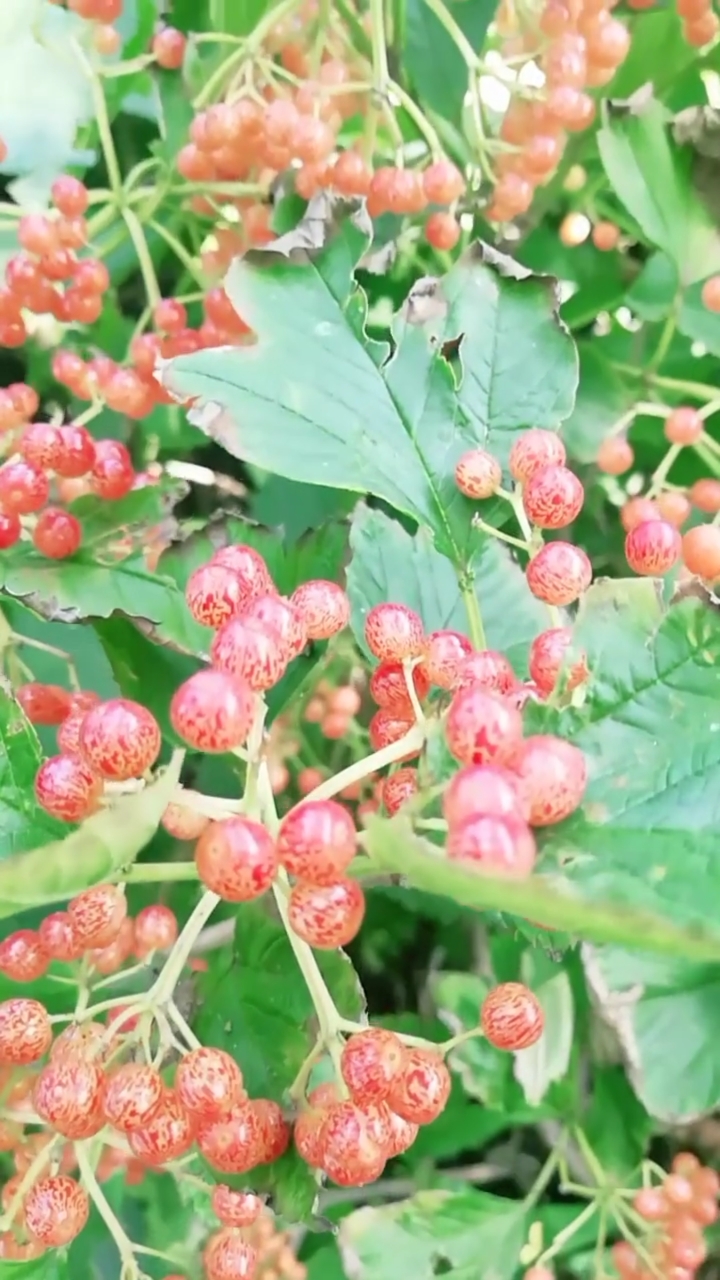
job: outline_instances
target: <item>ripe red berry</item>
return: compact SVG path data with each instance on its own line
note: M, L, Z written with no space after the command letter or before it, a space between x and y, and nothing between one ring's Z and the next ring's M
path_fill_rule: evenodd
M443 813L450 827L478 815L502 815L513 814L527 820L529 807L522 793L520 780L514 772L502 766L486 764L468 766L459 770L448 783L442 798Z
M241 1101L227 1114L217 1119L202 1120L198 1129L197 1138L198 1147L205 1158L213 1167L224 1173L243 1173L255 1168L265 1155L264 1128L262 1117L250 1102Z
M0 971L14 982L25 982L36 981L47 969L51 958L39 933L30 929L22 929L13 932L0 943Z
M53 182L51 190L51 197L56 209L65 217L77 217L83 215L88 208L89 196L85 184L80 180L68 174L62 174Z
M36 774L34 790L37 801L51 815L65 822L79 822L97 810L103 791L102 781L83 760L75 756L58 755L45 760Z
M202 1258L205 1280L251 1280L255 1274L257 1265L257 1252L246 1240L241 1232L232 1227L224 1227L209 1238L204 1250Z
M251 1100L249 1105L259 1123L261 1136L259 1163L272 1163L285 1153L290 1143L291 1129L279 1105L275 1101L265 1098Z
M161 903L147 905L139 911L133 922L133 947L136 957L143 959L155 951L165 951L172 947L178 936L178 921L172 909Z
M0 550L8 549L17 543L21 537L22 527L19 517L14 513L0 512Z
M447 690L456 688L464 662L472 653L472 645L468 638L459 632L447 630L440 630L431 633L426 637L423 648L423 659L421 667L414 669L422 672L431 684Z
M79 958L82 954L83 949L75 936L70 916L65 910L51 913L42 920L38 927L39 936L46 950L51 958L63 962L68 962Z
M450 860L469 862L490 874L505 875L521 878L528 876L532 872L536 858L536 846L534 838L526 822L515 811L502 814L476 814L451 827L448 834L446 852Z
M52 1028L47 1011L39 1001L31 998L15 997L0 1003L0 1062L4 1065L28 1065L43 1057L52 1043Z
M218 1184L213 1189L211 1201L212 1210L221 1223L226 1226L246 1227L252 1225L258 1217L262 1208L262 1202L258 1196L253 1193L235 1190L224 1184Z
M110 438L95 442L95 455L91 471L93 492L99 497L109 500L117 500L123 497L132 489L135 478L135 472L129 452L122 442Z
M319 1138L322 1168L333 1181L343 1186L361 1186L376 1180L383 1170L387 1156L372 1137L370 1120L366 1112L350 1100L331 1105L326 1115Z
M489 1042L497 1048L513 1051L524 1049L536 1043L542 1034L544 1023L544 1017L541 1005L532 991L522 983L508 982L499 985L489 992L481 1006L481 1026Z
M519 711L509 702L475 685L456 692L449 708L445 725L445 737L451 753L463 764L476 764L494 762L500 764L510 760L515 754L522 739L522 718Z
M551 825L561 821L572 813L582 801L587 781L587 769L584 755L580 749L563 739L550 735L533 735L523 742L512 765L520 778L523 792L530 805L530 822L533 827Z
M354 857L357 846L357 836L353 819L349 811L335 800L305 801L294 808L283 820L277 838L277 856L291 875L318 885L331 885L342 875Z
M574 521L582 508L584 497L584 489L579 479L567 468L561 465L551 465L533 471L523 487L523 503L526 513L532 522L540 528L556 529L565 527Z
M198 838L209 824L210 819L189 806L171 802L167 807L161 820L161 824L167 832L178 840L191 841Z
M287 666L287 651L276 632L249 625L244 617L234 617L223 623L213 640L210 653L213 666L244 681L254 692L262 692L273 687L281 678Z
M170 706L170 718L173 728L180 738L199 751L218 753L228 752L242 745L246 739L254 718L255 702L252 692L246 684L224 672L205 668L193 675L177 689Z
M182 66L184 58L186 45L186 36L179 30L169 25L164 27L154 35L152 46L152 51L160 67L167 70L177 70Z
M435 249L446 252L451 251L457 244L460 238L461 227L458 221L450 212L436 211L429 215L425 224L425 236L429 244Z
M265 827L251 819L239 816L211 823L198 839L195 850L195 861L201 880L212 891L227 901L238 902L248 901L266 892L274 880L278 867L278 856L273 839Z
M121 1132L130 1132L145 1125L160 1105L165 1089L163 1079L157 1070L149 1064L138 1062L128 1062L112 1070L105 1083L102 1095L102 1108L106 1120Z
M401 809L419 790L417 772L413 767L403 767L384 779L382 786L382 801L389 815L393 815Z
M290 598L290 602L299 614L303 622L308 640L317 640L328 639L342 631L350 622L350 603L346 593L342 588L332 581L319 579L306 581L296 589Z
M518 437L512 446L509 458L509 468L514 480L524 485L538 471L545 467L553 465L563 466L566 460L566 453L564 445L556 433L540 428L532 428Z
M98 1062L75 1055L65 1055L53 1059L42 1069L35 1083L32 1096L34 1109L40 1119L69 1139L83 1139L94 1135L104 1126L105 1120L100 1106L104 1080L103 1071Z
M368 647L375 657L383 661L400 662L420 655L424 638L422 622L419 616L405 605L393 603L382 603L371 608L365 620L365 637Z
M440 1053L435 1050L409 1046L405 1051L402 1073L394 1081L387 1099L391 1111L413 1124L428 1124L437 1118L445 1108L450 1093L451 1079L448 1069Z
M682 538L682 560L688 571L711 582L720 577L720 529L713 525L698 525L688 530Z
M476 686L487 691L503 695L512 693L516 690L518 683L517 678L511 664L505 655L493 650L480 650L469 655L462 662L456 683L456 689L465 689Z
M215 629L221 627L226 621L239 613L249 601L249 595L241 576L228 566L214 561L203 565L193 572L187 583L185 597L192 616L201 624Z
M302 880L293 886L288 903L289 923L294 932L311 946L320 949L333 949L347 945L358 934L365 912L365 901L362 889L357 882L348 878L340 878L330 885L319 886Z
M369 1028L350 1037L344 1046L341 1058L342 1075L354 1101L361 1106L386 1100L394 1083L402 1073L404 1065L405 1050L399 1038L391 1031L380 1028Z
M128 1134L128 1143L133 1154L149 1166L157 1166L177 1158L188 1150L194 1138L194 1122L173 1089L165 1089L159 1106L144 1125Z
M155 717L145 706L129 699L115 698L97 705L87 712L80 729L79 738L82 755L95 772L106 778L120 780L140 777L156 762L161 746L161 733Z
M184 304L173 298L167 298L159 301L154 307L152 318L153 324L156 329L168 334L175 334L187 327L187 311Z
M664 424L664 433L667 440L672 444L684 446L694 444L701 438L704 428L704 422L698 410L688 406L679 406L671 411Z
M625 437L621 436L611 436L602 441L596 459L599 470L608 475L619 476L629 470L634 461L634 450Z
M307 642L307 635L302 617L289 600L274 593L254 597L243 613L243 622L250 627L271 635L280 646L281 654L286 664L298 656Z
M369 684L370 695L379 707L403 718L412 720L413 715L403 663L391 661L382 661L372 674ZM419 701L423 701L429 691L430 683L424 664L412 667L412 683Z
M71 900L67 907L73 931L78 942L85 948L95 948L108 946L115 939L127 914L127 905L124 892L117 885L101 884L85 890Z
M636 526L627 534L625 542L625 553L628 564L633 571L644 576L653 576L663 574L669 571L679 559L682 547L682 539L676 528L665 520L657 519L644 522Z
M247 606L253 598L272 593L275 589L267 566L261 554L252 547L244 544L235 544L222 548L213 555L211 563L225 566L233 570L241 579L244 590L243 607Z
M48 685L37 682L29 682L15 689L15 696L28 719L35 725L58 725L70 712L70 693L58 685Z
M89 1214L89 1200L86 1192L74 1179L64 1174L56 1174L41 1179L31 1186L25 1198L23 1209L24 1224L32 1238L48 1248L58 1248L68 1245L82 1230L87 1222Z
M396 711L380 708L372 718L368 727L368 734L372 751L378 751L391 744L400 740L413 728L414 720L410 710L406 718ZM412 750L402 759L409 759L419 754L419 750Z
M54 465L54 469L60 477L70 479L77 478L87 475L92 468L95 458L96 447L95 441L83 425L69 424L60 428L62 451L56 459Z
M44 472L23 459L5 463L0 469L0 503L7 514L26 515L39 511L46 503L49 492L49 482Z
M23 431L19 443L19 450L25 460L35 467L41 470L54 470L56 460L62 457L63 449L61 430L60 426L50 423L39 422L28 425Z
M82 540L82 528L78 519L72 514L62 508L54 507L46 507L39 516L32 535L34 545L38 552L50 559L64 559L74 554L78 549Z
M465 182L463 176L453 163L446 159L440 159L429 164L422 174L423 189L428 202L442 205L451 204L461 196L465 189Z
M533 595L549 604L561 606L573 603L588 589L592 576L592 566L585 552L572 544L559 540L546 544L529 562L526 571L528 585Z
M566 691L571 691L586 680L589 674L585 657L582 653L575 662L567 662L568 657L572 654L572 632L570 628L553 628L540 633L533 640L529 655L529 672L539 691L545 695L551 695L561 677Z

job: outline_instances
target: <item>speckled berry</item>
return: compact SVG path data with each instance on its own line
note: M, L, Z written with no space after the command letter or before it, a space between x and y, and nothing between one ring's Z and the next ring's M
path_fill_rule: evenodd
M350 622L350 603L346 592L337 584L331 581L321 579L308 581L298 586L290 598L290 602L302 618L308 640L328 639L342 631Z
M47 1011L39 1001L31 998L16 997L0 1002L0 1064L27 1065L43 1057L49 1048L52 1041L52 1028Z
M158 1166L177 1158L188 1150L194 1139L194 1123L190 1115L180 1101L174 1090L166 1089L159 1105L145 1125L128 1133L128 1143L133 1154L147 1165Z
M589 559L582 549L572 544L558 540L547 544L531 558L526 570L526 576L529 588L533 595L551 605L564 606L575 602L589 587L592 577L592 567Z
M581 511L584 499L584 491L581 481L567 468L560 465L551 465L535 470L525 483L523 491L523 504L527 515L534 525L543 529L557 529L565 527L573 522Z
M289 663L301 653L307 642L307 634L303 618L300 613L288 599L273 592L255 597L241 615L246 625L273 636L280 647L282 657L285 663Z
M502 764L514 757L522 738L522 718L519 711L509 702L475 685L457 692L454 696L447 714L445 729L446 742L452 754L463 764L495 763Z
M514 814L526 820L529 814L529 805L523 795L520 780L513 771L500 765L486 764L465 766L452 777L445 790L442 801L444 816L449 825L453 826L479 814L494 815Z
M409 800L418 793L419 788L417 770L411 767L402 767L384 779L382 785L382 801L387 812L391 816L398 812Z
M552 735L533 735L524 741L512 765L520 779L523 792L530 806L529 820L532 826L551 826L569 816L581 803L587 783L587 768L583 752L571 743Z
M14 462L6 462L0 469L0 505L5 512L17 515L26 515L39 511L47 501L49 493L49 483L45 472L22 459Z
M202 1046L184 1055L178 1064L175 1081L176 1092L186 1110L203 1120L215 1120L227 1115L239 1104L246 1100L241 1069L229 1053L223 1050L208 1046Z
M488 1041L497 1048L512 1051L525 1049L537 1042L542 1034L544 1025L544 1015L538 999L528 987L519 982L507 982L499 985L489 992L482 1004L481 1011L481 1026Z
M483 449L473 449L464 453L457 462L455 469L455 481L460 492L471 499L478 500L485 499L493 495L502 484L502 469L496 458Z
M405 717L390 709L380 708L373 716L368 726L368 734L371 747L373 751L378 751L391 744L399 741L410 732L414 724L414 720L411 716ZM409 759L419 754L419 747L409 751L402 759Z
M98 809L103 790L103 781L82 758L75 756L57 755L44 761L37 773L34 786L37 801L45 811L64 822L80 822Z
M82 542L82 526L77 517L62 507L46 507L40 514L32 533L33 547L49 560L66 560L68 556L73 556Z
M331 1180L343 1186L361 1186L376 1180L382 1172L387 1158L385 1152L378 1146L371 1133L370 1119L365 1112L351 1100L338 1102L329 1108L320 1134L321 1160L322 1167Z
M637 524L627 535L625 542L625 554L628 564L633 571L644 576L652 576L661 575L669 571L679 560L682 548L682 539L677 529L666 520L656 519Z
M443 689L450 690L456 687L464 661L472 654L472 644L466 636L459 632L447 630L440 630L431 633L426 637L423 647L423 658L421 667L414 670L422 671L429 683Z
M65 910L51 913L42 920L38 927L39 936L48 954L52 959L64 962L69 962L79 958L84 950L75 935L69 914Z
M450 1093L451 1083L450 1073L441 1055L436 1050L419 1047L407 1047L405 1053L402 1072L394 1081L387 1099L388 1104L393 1112L411 1123L420 1124L430 1124L444 1109Z
M265 594L272 593L275 589L269 570L261 554L252 547L245 544L234 544L220 549L214 553L211 563L223 565L233 570L242 579L244 595L243 607L247 606L253 598Z
M141 909L132 923L133 933L133 950L138 959L144 959L156 951L167 951L173 946L178 936L178 922L175 914L170 907L162 903L153 903Z
M102 1068L96 1060L84 1059L77 1055L65 1055L53 1059L44 1067L38 1076L33 1089L33 1108L40 1119L67 1138L77 1140L92 1136L104 1126L105 1120L102 1112L101 1101L104 1079Z
M502 814L478 814L453 825L448 833L446 853L449 860L470 863L488 873L523 878L532 872L536 858L536 844L532 833L526 822L515 811Z
M518 681L512 666L506 656L498 651L485 649L472 653L464 659L460 667L456 683L457 690L476 687L502 695L512 693L517 687Z
M568 628L554 628L539 633L532 642L528 659L530 676L542 694L551 695L560 680L566 692L570 692L585 681L589 674L585 655L581 654L573 661L573 645L572 630Z
M187 583L185 597L190 611L195 620L202 625L215 629L240 612L249 602L251 598L240 575L228 566L215 562L211 562L201 566L193 572Z
M268 1098L257 1098L248 1103L260 1125L261 1137L259 1163L274 1163L286 1151L290 1143L291 1129L278 1103Z
M272 629L264 630L248 625L245 618L235 617L224 623L215 636L210 650L211 662L214 667L240 679L256 692L262 692L274 686L282 676L287 666L286 648Z
M280 860L291 875L318 885L331 885L342 875L354 857L357 846L357 836L353 819L348 810L337 801L327 799L304 802L292 809L281 824L277 839L277 851Z
M371 676L369 684L370 695L379 707L409 720L413 720L413 715L404 668L402 662L384 661L379 664ZM430 683L424 664L412 667L412 683L419 701L423 701L429 691Z
M142 776L156 762L161 746L161 733L155 717L146 707L129 699L117 698L99 704L87 712L78 736L83 757L95 772L105 778L120 781Z
M294 932L311 946L320 949L333 949L347 945L358 934L365 912L365 900L361 886L355 881L348 878L341 878L329 885L321 887L302 880L293 886L288 903L289 923Z
M512 446L509 457L509 469L514 479L524 485L537 472L545 467L553 465L562 466L566 460L565 447L557 434L543 428L532 428L518 437Z
M261 1116L248 1101L238 1103L224 1118L200 1122L197 1134L197 1144L203 1156L219 1172L241 1174L256 1168L264 1155L264 1133Z
M274 880L278 867L278 857L274 842L266 828L256 821L240 816L212 823L199 837L195 850L195 860L200 878L206 887L227 901L238 902L248 901L266 892Z
M39 932L31 929L21 929L13 932L0 942L0 972L12 981L19 982L31 982L36 980L46 972L51 959Z
M79 944L86 948L95 948L108 946L117 935L127 914L127 902L123 891L118 885L104 884L91 887L73 898L68 905L68 911L73 931Z
M32 1238L48 1248L59 1248L67 1245L82 1231L89 1217L89 1201L87 1193L76 1180L64 1174L56 1174L38 1180L28 1191L24 1201L23 1216L25 1227Z
M141 1127L149 1120L161 1103L165 1087L159 1072L149 1064L138 1062L128 1062L114 1069L108 1077L104 1085L101 1103L105 1119L120 1132L130 1132Z
M224 1227L209 1238L205 1246L202 1258L204 1274L207 1280L252 1280L257 1268L258 1257L256 1251L240 1232L232 1227Z
M226 1226L245 1227L250 1226L256 1221L263 1207L263 1203L258 1196L251 1192L235 1190L224 1184L218 1184L213 1188L211 1200L211 1207L216 1216L222 1224Z
M423 626L419 615L403 604L387 602L379 604L370 609L365 620L364 634L367 645L373 655L382 661L401 662L406 659L421 655L424 636Z
M369 1028L350 1037L344 1045L341 1057L341 1069L342 1075L354 1101L362 1106L386 1100L394 1083L402 1073L404 1066L405 1050L403 1044L392 1031L381 1028Z
M203 669L194 674L177 689L170 706L170 718L174 731L189 745L200 752L223 753L237 748L245 742L255 715L255 701L252 692L246 684L222 671Z
M189 841L197 839L207 827L211 821L206 815L199 813L188 805L172 802L167 806L160 823L166 831L178 840Z
M70 693L60 686L31 681L15 688L15 696L28 719L35 725L52 726L60 724L70 711Z

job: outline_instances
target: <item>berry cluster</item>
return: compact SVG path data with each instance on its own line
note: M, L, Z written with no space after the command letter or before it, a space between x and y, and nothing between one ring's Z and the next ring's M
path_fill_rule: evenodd
M680 1152L673 1158L670 1172L660 1185L643 1187L633 1199L633 1208L648 1224L650 1239L643 1242L645 1258L648 1252L659 1275L690 1280L706 1259L708 1249L702 1232L718 1219L717 1197L720 1190L720 1179L714 1169L703 1166L691 1152ZM635 1280L645 1273L646 1263L629 1241L623 1240L613 1245L612 1258L621 1280Z
M715 39L720 31L720 21L712 6L711 0L675 0L675 8L683 24L683 35L688 44L701 49Z

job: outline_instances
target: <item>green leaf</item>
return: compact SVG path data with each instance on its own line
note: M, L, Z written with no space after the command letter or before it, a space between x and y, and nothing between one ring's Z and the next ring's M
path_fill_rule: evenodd
M168 766L157 779L142 791L121 796L112 805L89 818L79 827L64 838L6 858L0 865L0 917L5 917L34 906L44 905L64 900L90 885L105 880L132 862L154 833L178 782L183 758L183 752L176 752Z
M288 544L296 543L308 530L317 529L329 520L346 516L355 504L355 494L317 485L297 483L281 476L269 475L258 492L253 495L250 504L250 512L253 518L263 525L282 529Z
M244 904L238 912L233 949L214 958L209 972L200 979L201 1005L193 1027L204 1042L224 1048L240 1063L248 1093L281 1102L315 1042L314 1006L282 922L270 916L263 904ZM309 1216L318 1191L314 1176L292 1149L277 1163L252 1172L252 1185L258 1192L270 1191L277 1211L295 1221ZM351 963L341 951L315 954L335 1003L344 1017L357 1019L364 1007L363 996Z
M572 342L558 322L551 281L536 278L486 247L475 245L441 283L424 281L410 296L393 332L397 344L391 359L363 334L364 298L353 282L353 267L369 244L365 218L346 219L320 252L297 261L298 245L317 244L317 216L266 251L250 254L232 266L225 285L235 305L258 335L252 350L207 350L171 361L163 370L164 381L174 393L199 399L191 419L238 458L294 480L373 494L432 530L439 548L461 566L473 541L469 518L474 508L455 487L453 472L458 456L471 445L486 444L505 462L515 433L531 424L556 428L572 407L577 367ZM457 375L442 353L460 341Z
M268 8L268 0L210 0L210 24L213 29L218 32L244 36L250 34Z
M678 269L681 282L685 285L705 278L720 267L720 237L711 216L693 187L691 174L692 152L675 144L667 129L665 109L658 101L653 100L637 109L611 112L597 135L600 154L607 176L618 197L636 221L651 244L667 253Z
M25 849L34 848L60 835L64 829L64 825L52 818L35 801L34 779L43 757L37 734L10 691L3 683L0 687L0 859L5 859Z
M652 1121L633 1091L622 1066L594 1066L588 1108L583 1117L583 1127L589 1142L604 1169L625 1178L636 1170L645 1154L652 1130Z
M626 303L641 319L656 322L665 318L671 311L679 286L678 272L673 260L664 253L656 252L649 257L626 296Z
M423 104L450 121L460 125L464 100L468 87L468 68L456 44L425 0L408 0L405 18L404 66ZM497 7L497 0L450 0L446 8L474 50L479 50Z
M574 1025L574 1004L569 975L562 969L556 970L553 975L544 981L533 981L534 958L531 950L523 955L522 979L536 994L544 1012L544 1028L540 1039L533 1045L514 1054L514 1076L522 1087L527 1103L536 1107L543 1099L552 1084L563 1079L569 1067L573 1043Z
M483 1280L510 1280L517 1268L519 1254L525 1241L526 1223L524 1204L476 1190L466 1189L461 1191L431 1190L418 1192L411 1199L380 1207L366 1206L345 1217L340 1225L339 1244L349 1273L359 1280L432 1280L439 1274L478 1276L481 1264Z
M427 631L446 628L469 634L468 616L457 576L450 561L436 550L430 536L424 528L412 535L382 511L360 504L352 517L350 537L352 556L347 574L347 589L352 608L351 625L359 645L367 651L364 640L364 621L369 609L379 602L390 600L404 603L419 613ZM546 616L543 606L529 593L523 573L496 539L483 537L467 569L468 591L473 589L479 605L488 646L504 651L521 674L525 673L528 647L533 637L544 627Z
M201 666L199 660L150 641L128 618L115 614L109 618L95 621L93 625L102 645L118 687L123 695L140 702L150 710L158 721L164 738L178 745L183 743L175 734L169 719L169 704L177 688Z
M603 1018L617 1034L633 1088L648 1113L670 1124L687 1122L715 1109L720 1101L720 1071L715 1050L720 1029L720 966L691 964L685 961L643 956L612 947L585 950L585 972Z

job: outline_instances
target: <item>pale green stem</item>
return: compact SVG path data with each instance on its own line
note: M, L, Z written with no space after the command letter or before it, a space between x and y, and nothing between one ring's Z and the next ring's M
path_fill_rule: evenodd
M74 1149L81 1181L105 1224L119 1251L121 1263L120 1280L139 1280L139 1268L134 1255L132 1243L123 1230L98 1182L87 1152L87 1145L83 1142L75 1142Z
M373 773L389 765L402 760L405 755L420 750L425 742L426 732L425 725L416 724L401 739L349 766L322 783L305 797L304 800L315 800L329 798L339 793L346 787L369 776Z
M145 288L148 304L152 309L161 301L161 294L154 267L141 222L133 209L125 206L122 210L122 215L138 256L138 260Z

